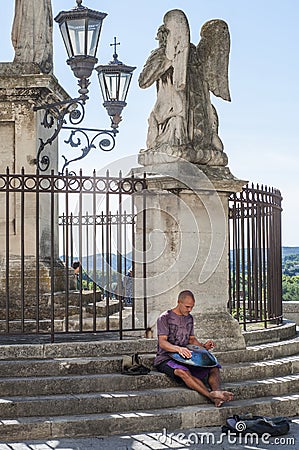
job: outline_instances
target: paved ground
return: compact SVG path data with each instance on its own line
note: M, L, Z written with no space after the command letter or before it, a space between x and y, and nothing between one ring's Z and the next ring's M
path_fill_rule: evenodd
M259 438L257 442L255 437L249 438L246 443L245 437L239 438L234 435L221 436L221 427L202 428L183 430L178 430L171 434L162 429L160 433L134 434L126 434L103 438L60 439L6 443L0 441L0 450L110 450L175 450L192 449L208 450L217 449L226 450L257 449L262 450L273 449L281 450L286 449L295 450L299 450L299 417L292 419L290 431L287 435L268 439Z

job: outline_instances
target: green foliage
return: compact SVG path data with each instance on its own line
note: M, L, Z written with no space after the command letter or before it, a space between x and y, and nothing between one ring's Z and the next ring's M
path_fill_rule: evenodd
M299 254L295 254L293 255L289 255L284 257L282 264L283 274L286 275L291 276L295 276L299 275Z
M89 281L85 279L83 279L82 282L82 289L85 290L93 290L94 288L94 283L91 281ZM101 290L99 286L97 285L95 285L95 289L96 291L100 291Z
M284 257L282 263L282 295L283 301L299 301L299 254L291 254Z
M283 275L282 278L282 295L283 301L299 301L299 276L293 276Z
M82 283L87 287L88 286L92 286L94 281L99 288L104 288L107 284L108 278L108 274L99 270L96 271L95 278L93 276L93 271L90 270L88 274L83 269L82 279L83 279ZM117 282L118 280L118 276L119 274L115 271L111 270L109 274L109 280L111 284Z

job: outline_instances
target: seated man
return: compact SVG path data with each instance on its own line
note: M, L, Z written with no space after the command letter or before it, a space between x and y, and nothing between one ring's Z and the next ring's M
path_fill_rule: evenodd
M203 344L198 341L194 335L194 327L193 318L190 313L194 307L195 301L193 293L189 290L185 290L180 293L178 297L178 302L176 307L163 313L158 319L157 323L158 345L158 349L154 364L158 371L165 373L174 379L184 382L189 388L194 390L205 396L213 402L217 408L225 402L233 399L233 395L231 392L220 390L220 378L219 367L205 368L185 365L176 361L171 358L169 353L175 352L185 358L190 358L193 354L186 346L190 344L199 346L208 350L212 349L215 345L213 341L209 340ZM210 390L207 387L202 380L206 377Z

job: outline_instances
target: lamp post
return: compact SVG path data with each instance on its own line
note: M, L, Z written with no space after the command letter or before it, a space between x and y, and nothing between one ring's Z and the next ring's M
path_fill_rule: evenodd
M121 44L116 42L116 37L114 37L114 44L109 44L114 46L113 60L107 65L100 65L95 69L98 73L98 77L102 94L104 101L103 105L107 110L108 113L113 119L112 127L117 126L121 120L121 113L123 109L127 104L126 99L132 76L135 67L127 66L117 59L116 46Z
M114 51L113 60L109 64L96 67L105 108L111 120L111 130L74 127L83 121L85 114L85 104L88 99L88 87L90 83L89 79L98 60L96 56L103 20L108 14L92 10L82 5L82 0L76 0L77 5L69 11L61 11L54 19L59 25L68 56L67 63L71 68L78 81L79 89L79 97L55 103L42 105L34 108L34 110L45 110L42 125L46 128L52 128L56 124L53 134L45 141L41 139L36 160L39 171L46 171L50 163L50 156L44 153L45 147L49 145L55 140L62 129L71 129L70 138L64 142L74 147L82 146L80 137L84 136L87 145L81 148L82 155L69 161L64 155L64 164L61 171L62 175L65 169L70 163L84 158L92 148L96 148L95 141L99 138L99 148L104 151L111 151L115 145L115 137L118 132L117 128L121 120L121 113L126 104L126 99L133 72L136 67L127 66L117 59L116 46L119 45L114 37ZM71 126L66 125L66 115ZM94 134L93 139L89 137L90 133Z

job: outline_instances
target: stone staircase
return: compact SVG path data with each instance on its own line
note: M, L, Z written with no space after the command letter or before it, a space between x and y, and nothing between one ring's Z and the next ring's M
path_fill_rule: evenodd
M122 355L138 352L146 365L151 365L156 348L156 339L129 339L114 341L69 342L49 344L24 344L0 345L0 441L5 443L13 441L81 436L104 436L121 433L162 432L165 427L169 432L174 429L222 425L227 417L235 413L250 413L274 416L279 415L292 416L299 415L299 337L293 324L287 323L280 327L265 331L246 333L247 349L242 351L214 352L218 359L223 365L222 374L223 386L235 393L235 400L217 409L200 395L175 383L165 375L154 371L144 376L130 376L121 374Z
M110 298L108 302L102 298L99 290L95 294L95 305L93 291L87 290L83 290L81 294L79 291L68 291L68 329L72 332L79 332L81 325L81 319L80 315L82 315L82 325L83 331L92 331L94 327L94 320L93 316L95 313L96 319L96 330L106 330L106 314L110 319L110 329L119 329L119 316L120 306L119 301ZM13 298L10 300L9 321L9 328L11 333L21 334L23 326L26 333L33 333L37 333L36 305L36 298L27 295L24 307L24 320L22 320L22 308L20 302ZM66 323L66 292L54 292L54 317L55 315L54 328L56 333L60 333L65 331ZM39 302L39 321L38 319L39 330L43 333L51 333L51 325L51 298L51 294L41 294ZM1 307L1 301L4 302L6 298L2 297L0 300L0 335L6 332L7 326L7 312L5 307ZM127 315L124 307L123 310L123 320L126 320Z

